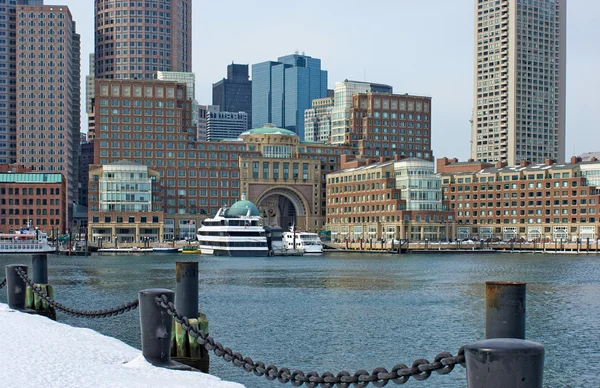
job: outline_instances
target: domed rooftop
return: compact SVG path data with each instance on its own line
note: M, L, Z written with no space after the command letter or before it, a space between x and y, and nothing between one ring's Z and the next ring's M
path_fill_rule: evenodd
M250 211L250 216L259 216L259 212L257 206L253 203L247 200L241 200L236 202L228 209L227 214L228 216L233 217L246 216L248 212L248 208Z
M298 135L292 131L285 129L276 127L274 124L267 123L258 128L255 128L244 132L239 136L249 135L272 134L276 134L294 136Z

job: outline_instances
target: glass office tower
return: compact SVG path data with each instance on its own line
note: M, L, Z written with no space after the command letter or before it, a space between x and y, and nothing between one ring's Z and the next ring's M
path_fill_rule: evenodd
M304 110L311 108L312 99L327 97L327 71L321 69L321 59L299 54L292 54L278 58L278 62L270 61L252 65L252 122L254 127L258 127L266 123L271 123L275 125L295 132L300 138L304 140Z

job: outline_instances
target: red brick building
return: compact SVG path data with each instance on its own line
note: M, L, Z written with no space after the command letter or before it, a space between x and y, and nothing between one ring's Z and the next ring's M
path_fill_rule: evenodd
M13 165L0 165L0 232L7 233L28 225L39 228L51 237L56 236L57 231L62 234L67 231L66 218L66 206L65 195L66 183L61 173L52 173L34 172L21 166Z
M439 241L449 239L453 234L453 212L448 210L447 202L441 199L441 181L434 173L433 162L415 158L401 159L400 157L390 160L382 158L377 164L342 156L341 170L327 175L327 228L331 233L332 240L339 242L364 240L399 239Z
M513 166L508 166L499 161L494 165L471 161L464 163L444 158L437 161L438 171L442 178L444 200L449 201L451 209L455 212L457 224L456 237L460 239L467 238L513 240L558 240L597 239L600 226L599 216L600 212L600 162L594 159L583 163L580 158L572 157L569 163L556 163L550 159L543 164L530 164L526 162Z

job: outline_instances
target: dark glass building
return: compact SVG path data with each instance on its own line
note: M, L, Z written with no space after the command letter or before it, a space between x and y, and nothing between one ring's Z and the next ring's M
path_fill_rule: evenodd
M252 129L252 81L249 80L248 64L235 64L233 63L227 66L227 77L213 84L212 104L220 106L220 112L245 112L248 116L247 128Z

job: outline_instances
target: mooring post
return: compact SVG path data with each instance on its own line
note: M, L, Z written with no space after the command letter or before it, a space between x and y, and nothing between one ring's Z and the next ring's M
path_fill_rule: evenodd
M490 339L477 342L465 346L465 352L467 383L468 388L482 387L489 388L542 388L543 380L544 346L538 343L524 340L508 338Z
M43 292L51 298L54 298L54 290L52 286L48 284L48 268L47 254L32 254L32 280ZM28 285L26 293L26 307L35 310L37 314L45 316L53 320L56 320L56 309L48 304L47 302L34 293L32 289Z
M17 267L21 269L26 273L28 272L28 266L23 264L11 264L6 266L5 271L6 280L7 302L10 308L18 311L30 313L35 313L35 311L27 309L25 305L26 297L26 292L27 286L16 271Z
M518 282L494 281L486 282L486 339L501 338L510 338L525 339L525 321L526 283Z
M198 268L198 262L176 262L176 283L175 306L178 311L189 319L190 325L207 333L208 331L208 322L204 314L199 313L198 304L198 277L199 273ZM183 363L207 373L209 368L209 356L207 350L196 342L183 328L179 323L175 322L172 340L171 355L175 361Z
M47 254L32 254L32 279L35 284L48 284L48 273Z
M146 360L157 367L162 367L170 369L187 370L191 370L191 368L171 360L171 335L173 318L168 314L166 309L157 304L156 299L163 294L167 296L168 301L172 302L174 298L174 291L166 289L147 289L139 292L139 299L140 321L142 353Z

